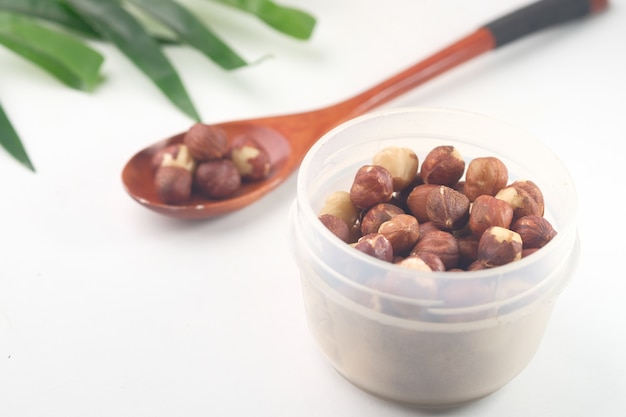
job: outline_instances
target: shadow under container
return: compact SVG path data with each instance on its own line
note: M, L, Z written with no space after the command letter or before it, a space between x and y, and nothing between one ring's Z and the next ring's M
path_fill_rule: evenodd
M298 172L297 195L290 214L290 236L293 242L294 257L300 271L304 302L309 328L321 350L337 371L353 384L370 393L387 399L427 407L452 406L483 397L499 389L522 371L532 359L541 341L556 299L576 269L580 248L575 220L577 208L575 187L565 166L549 149L528 134L500 121L470 112L442 109L405 108L375 112L349 121L327 133L309 150ZM410 270L373 258L354 249L334 236L319 222L317 214L330 194L340 190L348 191L359 166L369 164L377 151L392 145L412 148L421 160L436 145L454 145L467 162L476 157L493 156L500 158L509 169L509 182L519 179L532 180L542 189L546 206L545 216L558 232L555 238L534 254L510 264L486 270L467 272L427 272Z

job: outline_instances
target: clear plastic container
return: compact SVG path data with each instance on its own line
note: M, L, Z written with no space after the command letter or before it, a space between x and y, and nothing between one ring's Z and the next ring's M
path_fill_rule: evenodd
M387 399L428 407L455 405L485 396L500 388L521 372L531 360L539 345L556 299L576 269L580 248L576 226L577 199L574 184L565 166L553 153L537 140L512 126L485 116L462 111L442 109L405 108L375 112L349 121L327 133L309 150L298 172L297 195L290 216L290 229L295 259L300 271L304 302L310 330L322 351L339 373L363 390ZM557 236L539 251L523 259L501 267L473 272L418 272L381 261L357 251L331 234L316 217L328 195L337 190L348 191L358 167L370 163L375 152L391 145L411 147L421 159L436 145L454 145L467 161L477 157L496 156L508 166L510 181L528 178L540 186L546 201L546 216L558 232ZM381 285L380 282L403 283L402 290L389 291L399 285Z

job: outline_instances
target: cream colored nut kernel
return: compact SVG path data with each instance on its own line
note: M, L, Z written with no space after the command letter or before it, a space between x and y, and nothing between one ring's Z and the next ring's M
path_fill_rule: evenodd
M266 178L269 174L271 168L269 155L261 145L255 140L248 136L240 136L232 142L230 153L230 157L237 169L242 179L255 181Z
M469 218L470 202L468 198L463 194L449 187L441 185L434 191L428 194L426 202L426 212L429 220L433 222L438 227L444 230L452 231L461 229L466 225Z
M350 194L346 191L335 191L328 196L318 214L320 216L326 214L330 214L340 218L351 228L355 225L359 217L360 209L351 201Z
M362 236L353 246L354 248L362 252L381 260L388 262L392 262L393 258L393 249L388 239L384 235L377 233Z
M467 168L464 187L464 193L472 202L479 196L485 194L493 196L501 189L507 185L508 181L508 170L505 164L499 159L495 157L479 157L470 161Z
M373 158L373 164L381 166L387 169L391 174L393 181L393 191L400 191L409 185L415 178L418 170L419 160L415 152L408 148L395 146L391 146L383 149L376 153Z
M417 220L414 216L407 214L398 214L382 224L378 230L378 232L386 237L390 242L394 251L394 255L400 255L409 252L415 245L419 237L419 224Z
M382 224L398 214L405 214L404 210L393 204L389 203L379 203L366 211L362 218L360 227L362 235L373 233L377 233L381 225Z
M531 215L518 218L511 227L511 229L520 235L523 243L523 249L527 249L540 248L544 246L555 237L557 233L549 221L542 216Z
M497 226L494 226L487 229L480 238L478 246L478 260L488 267L492 267L504 265L522 258L522 247L523 243L520 235L512 230Z
M393 197L393 180L391 175L387 169L381 166L375 165L365 165L358 169L350 189L350 196L355 205L362 209L367 209L379 203L388 202Z
M169 154L171 158L176 159L179 151L180 147L186 145L178 144L171 144L161 149L153 155L151 162L151 166L154 172L161 166L165 154Z
M481 195L475 199L471 207L469 219L469 227L474 236L480 238L485 230L492 226L498 226L508 228L511 224L513 217L513 210L510 205L506 202L493 196L487 195Z
M420 172L421 177L425 183L430 184L444 185L452 187L457 183L464 173L465 167L465 162L457 149L452 146L437 146L428 153L422 164Z
M214 199L220 199L232 196L241 186L241 178L233 162L228 159L219 159L202 162L197 168L194 177L194 185L204 196Z
M191 172L195 169L196 165L195 161L191 155L187 146L180 144L176 153L163 153L160 166L172 166L179 167Z
M348 242L350 238L350 231L347 224L340 218L330 214L326 214L319 216L319 218L323 225L336 236L344 242Z
M188 129L183 138L183 142L189 149L191 155L198 161L203 161L215 159L219 159L225 157L228 151L228 139L226 134L221 128L214 126L200 123L196 123Z

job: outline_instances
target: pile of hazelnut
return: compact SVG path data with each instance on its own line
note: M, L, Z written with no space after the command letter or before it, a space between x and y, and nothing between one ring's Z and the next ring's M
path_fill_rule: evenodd
M557 233L548 220L544 218L544 197L538 186L530 180L518 180L510 182L507 168L501 160L492 156L479 157L471 160L468 165L454 146L437 146L427 154L420 166L418 156L409 148L391 146L376 152L371 163L358 169L349 191L337 191L329 195L319 213L319 218L326 227L338 237L358 250L382 260L417 270L434 271L472 271L500 266L528 256L548 243Z
M185 132L182 142L167 146L155 154L152 159L152 166L154 173L154 186L159 197L165 204L182 204L189 201L194 193L209 199L223 199L232 196L241 186L243 181L256 181L264 179L269 175L271 168L269 155L255 139L246 135L236 136L230 144L226 133L220 127L197 123Z

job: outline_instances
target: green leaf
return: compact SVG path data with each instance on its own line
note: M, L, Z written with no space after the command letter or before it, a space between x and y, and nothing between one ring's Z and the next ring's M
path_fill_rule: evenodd
M45 20L51 21L90 37L97 37L98 35L84 20L65 5L53 0L0 0L0 10L12 11L12 12Z
M224 42L194 15L186 9L178 4L170 0L128 0L169 28L188 44L200 51L224 69L234 69L247 65L247 62L238 55Z
M0 11L0 43L20 55L41 67L69 86L77 89L91 91L103 80L99 71L104 59L100 54L72 36L44 27L32 19Z
M0 103L0 145L18 161L35 173L35 169L17 133L14 129L3 109Z
M175 69L165 55L156 40L151 37L137 20L114 0L65 0L65 2L105 39L116 45L142 72L147 75L175 106L198 122L200 118L184 86Z
M281 6L269 0L213 0L221 3L234 7L254 15L271 27L285 34L295 38L304 40L310 38L316 23L316 19L311 15L301 10L291 7Z

